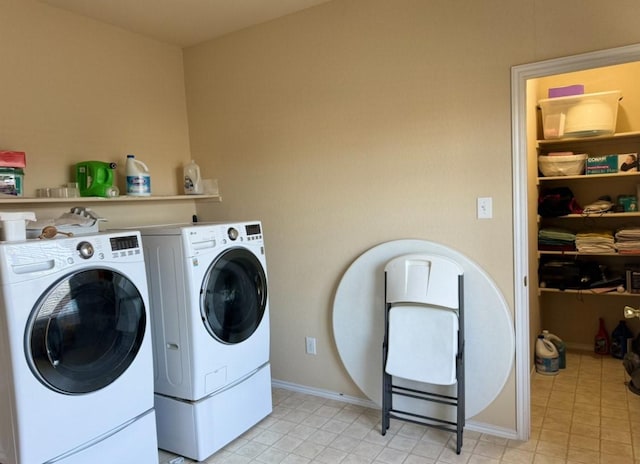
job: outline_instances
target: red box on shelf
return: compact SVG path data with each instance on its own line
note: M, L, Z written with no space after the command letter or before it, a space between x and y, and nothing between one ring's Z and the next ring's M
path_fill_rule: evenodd
M18 151L10 151L0 150L0 167L26 168L26 153Z

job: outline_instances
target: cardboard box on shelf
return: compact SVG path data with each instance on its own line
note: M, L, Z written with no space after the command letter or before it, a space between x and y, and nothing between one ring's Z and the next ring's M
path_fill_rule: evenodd
M592 174L609 174L614 173L625 174L638 173L638 153L625 153L623 154L612 154L587 158L585 172L587 175Z
M638 173L638 154L636 153L618 154L618 171L620 174L631 173Z
M587 175L596 174L617 173L619 164L618 161L618 154L608 155L593 157L588 157L587 160L585 171Z

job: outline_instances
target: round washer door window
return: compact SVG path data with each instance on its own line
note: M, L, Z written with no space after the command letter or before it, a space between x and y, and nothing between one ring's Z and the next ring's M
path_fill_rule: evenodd
M75 273L62 279L50 287L36 304L27 328L26 341L32 369L41 382L56 391L68 394L83 394L98 390L112 383L128 368L135 358L143 341L146 324L146 316L143 298L133 283L119 272L103 269L94 269Z
M267 291L266 274L260 262L253 253L244 248L231 248L223 253L212 263L206 275L201 292L201 315L206 328L211 335L219 341L226 344L234 344L242 342L251 336L258 327L264 315L267 302Z

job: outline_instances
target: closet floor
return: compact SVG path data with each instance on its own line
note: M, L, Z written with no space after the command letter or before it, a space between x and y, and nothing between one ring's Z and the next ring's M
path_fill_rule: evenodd
M453 434L394 420L385 437L380 434L380 411L281 389L273 389L274 412L246 433L203 462L233 464L321 464L485 464L490 463L567 464L571 463L598 464L640 464L640 397L628 390L625 383L629 379L620 359L591 354L567 353L567 367L555 376L533 374L531 380L531 439L525 442L507 439L465 430L461 455L455 455L455 438ZM159 450L159 464L167 464L175 455ZM185 458L184 464L195 462Z

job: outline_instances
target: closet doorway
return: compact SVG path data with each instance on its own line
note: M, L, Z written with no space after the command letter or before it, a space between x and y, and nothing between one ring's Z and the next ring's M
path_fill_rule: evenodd
M512 142L514 242L514 272L516 351L517 409L516 425L518 438L525 440L529 438L531 429L530 388L530 374L533 364L533 343L541 328L541 314L537 290L537 188L535 179L537 171L537 157L532 155L536 153L537 126L537 95L530 90L539 79L557 75L602 68L640 61L640 44L623 47L550 60L513 67L511 75L512 93Z

